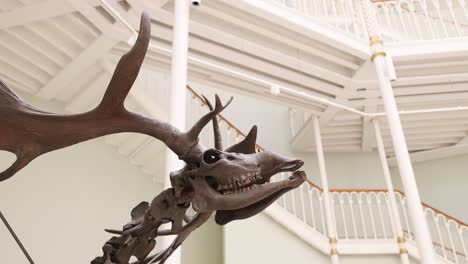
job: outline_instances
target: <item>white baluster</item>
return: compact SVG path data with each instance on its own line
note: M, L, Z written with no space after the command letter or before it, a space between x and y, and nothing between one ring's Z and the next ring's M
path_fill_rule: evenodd
M454 12L453 8L453 4L452 0L445 0L447 1L447 5L451 16L453 20L453 23L455 27L457 33L457 37L461 37L462 35L457 18Z
M411 226L410 226L408 217L406 207L406 198L402 198L404 199L401 199L401 205L403 213L403 215L407 229L408 236L409 238L414 240L414 238L411 230Z
M439 20L444 32L445 36L445 37L449 37L448 31L446 27L445 22L442 16L441 11L440 5L438 0L434 0L432 1L437 12Z
M339 194L339 199L341 215L344 227L345 237L345 239L349 239L347 224L347 220L345 216L344 205L344 201L343 196L347 195L346 193L343 193Z
M325 224L326 224L324 211L323 204L323 194L318 197L320 197L319 199L320 211L322 226L323 234L327 235L327 230Z
M354 239L358 239L359 237L358 238L357 226L354 212L353 201L353 194L355 194L357 197L357 193L352 193L351 193L349 197L349 203L351 214L352 223L353 225Z
M387 208L388 213L390 217L391 227L391 229L393 236L391 237L396 238L397 238L399 233L396 229L397 227L393 224L391 224L395 221L401 221L401 219L395 220L392 219L392 217L396 217L394 215L394 210L392 207L390 195L396 195L393 193L394 194L387 192L386 195L385 200ZM404 235L403 233L403 235L402 238ZM398 214L398 211L397 212Z
M349 27L347 20L350 19L351 19L352 22L352 18L349 18L348 15L346 4L346 3L350 2L347 0L339 0L341 9L342 11L342 15L344 18L344 24L345 30L348 34L350 32Z
M452 253L454 257L455 261L456 264L459 264L458 257L456 249L453 238L452 233L450 229L450 223L452 222L451 220L447 221L447 219L444 219L444 225L446 229L449 238L450 246L451 244ZM445 218L445 217L446 216L442 217Z
M354 5L354 1L353 0L347 1L344 2L349 4L348 10L350 13L350 18L352 22L351 27L352 25L352 31L357 37L361 37L359 31L357 22L355 17L357 17L356 12Z
M463 253L465 257L466 263L468 263L468 256L467 252L468 252L464 239L463 234L463 230L468 230L466 227L462 226L463 227L459 227L457 231L458 231L459 239L460 239L463 250Z
M359 195L358 198L358 203L360 214L362 226L363 227L364 237L366 239L368 238L366 225L364 216L362 206L362 202L361 195Z
M366 29L366 24L364 18L363 11L361 5L359 3L354 5L357 10L357 12L359 16L359 18L361 25L362 32L364 36L365 39L369 39L369 35ZM360 1L358 0L357 0L355 1Z
M366 197L368 209L371 221L372 230L374 235L374 239L377 239L377 233L374 216L373 217L372 203L371 201L372 193L367 194L366 192L365 198Z
M308 224L307 223L306 212L305 208L304 195L304 189L305 185L303 184L299 189L300 193L301 203L302 211L302 215L304 223Z
M441 245L443 255L445 259L448 259L444 242L440 229L439 223L439 219L432 210L430 210L428 211L432 213L431 214L434 220L438 237L439 237L439 242Z
M318 197L320 194L319 190L314 189L316 188L310 187L309 186L308 193L310 200L311 215L312 221L312 226L315 228L317 228L315 217L314 206L313 198L313 193L316 192Z
M335 5L336 0L330 0L329 2L331 3L331 7L333 14L332 13L332 18L335 22L335 27L339 28L339 22L338 20L340 17L337 12L336 3Z
M380 221L382 228L383 234L383 238L386 239L387 239L387 235L386 228L383 215L382 213L382 209L381 208L382 202L380 198L380 196L378 193L377 198L377 206L379 214ZM384 194L383 192L382 194Z
M417 36L418 34L418 39L423 39L422 32L419 21L420 20L416 17L415 12L415 8L414 3L418 1L413 0L408 2L408 6L411 16L413 20L413 22L416 28Z
M295 192L292 191L288 193L291 199L292 205L292 211L293 215L299 218L298 214L297 213L297 208L295 196Z
M424 0L421 2L421 6L423 10L423 11L426 21L426 25L428 26L432 36L432 39L434 39L436 38L436 34L433 26L432 21L429 17L429 13L428 11L427 4L426 0Z
M408 37L409 37L409 34L403 18L401 4L401 2L397 2L396 5L396 11L397 11L400 22L401 25L405 36Z

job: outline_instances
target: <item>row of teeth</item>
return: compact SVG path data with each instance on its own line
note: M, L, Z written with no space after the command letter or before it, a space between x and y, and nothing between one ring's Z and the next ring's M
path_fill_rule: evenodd
M245 188L232 190L230 190L226 191L221 194L223 195L237 194L240 193L247 192L251 190L255 189L256 185L253 185Z
M232 190L233 191L239 188L240 187L248 185L257 181L261 179L261 177L258 173L246 179L244 175L243 177L234 179L234 182L229 184L223 185L218 185L217 190L220 191Z

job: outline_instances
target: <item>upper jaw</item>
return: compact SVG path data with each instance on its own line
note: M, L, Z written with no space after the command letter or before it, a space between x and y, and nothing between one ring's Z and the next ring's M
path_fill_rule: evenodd
M284 163L279 166L279 168L278 172L293 172L297 170L303 166L304 164L304 162L302 160L296 159Z
M222 185L221 190L214 190L203 177L198 177L191 181L196 193L193 202L194 209L200 212L205 212L219 210L234 210L241 209L263 200L276 193L284 189L288 189L295 188L305 181L303 174L298 174L283 181L272 183L268 183L271 176L279 172L290 171L294 171L300 168L305 163L300 160L290 160L283 163L265 174L254 174L252 178L241 181L239 185L232 184L228 185ZM296 175L302 175L299 177Z

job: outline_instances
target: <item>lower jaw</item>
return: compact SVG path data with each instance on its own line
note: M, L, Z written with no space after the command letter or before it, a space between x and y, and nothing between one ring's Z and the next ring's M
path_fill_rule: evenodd
M282 195L289 191L293 189L293 187L288 187L283 189L276 192L260 201L257 202L249 206L236 210L217 210L215 218L216 223L220 225L224 225L232 221L245 219L253 216L261 212L277 200Z

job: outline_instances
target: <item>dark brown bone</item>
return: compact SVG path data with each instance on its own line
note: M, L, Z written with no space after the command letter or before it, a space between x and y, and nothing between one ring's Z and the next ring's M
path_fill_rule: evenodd
M6 180L39 155L94 138L115 133L132 132L145 134L162 141L187 164L184 168L171 174L171 181L174 189L168 189L156 197L151 204L141 203L132 212L132 220L121 231L107 230L112 233L118 235L110 239L103 248L103 256L95 259L92 264L126 264L133 255L143 263L150 260L145 258L156 244L155 237L163 235L178 234L171 246L155 257L156 261L162 264L182 243L194 230L205 222L213 212L217 212L217 222L221 224L255 215L285 192L297 187L304 181L304 173L296 173L292 179L276 183L266 184L271 176L279 172L296 170L304 163L299 160L283 157L270 152L255 153L255 145L257 130L254 126L246 139L222 152L221 137L216 117L231 101L224 106L217 95L214 108L209 104L210 112L204 116L187 132L182 132L169 124L128 112L124 107L124 102L138 74L148 47L150 36L150 18L143 13L138 38L134 46L119 62L101 103L93 110L82 114L66 116L43 112L28 105L15 96L4 84L0 82L0 150L6 150L16 154L17 160L10 168L0 174L0 181ZM199 134L209 121L214 122L216 150L206 150L198 141ZM255 190L241 189L242 193L221 193L215 184L228 182L230 186L243 186L254 181L257 186ZM183 227L183 220L187 218L185 212L191 203L198 214ZM160 224L172 222L171 230L158 231ZM208 162L205 158L209 159L214 154L219 155Z
M186 233L189 228L193 223L183 227L182 223L188 208L188 204L184 206L186 198L176 199L174 189L170 188L162 192L154 198L150 205L146 202L142 202L133 209L131 213L132 220L124 226L122 231L110 230L105 230L111 233L119 235L106 242L103 248L104 256L95 258L91 263L94 264L107 264L106 261L112 261L108 264L127 264L132 256L135 256L139 261L143 261L154 248L156 244L156 237L160 235ZM169 232L157 233L161 224L172 222L172 228ZM170 254L166 253L168 258Z
M219 123L217 117L214 117L212 120L213 125L214 141L215 149L222 150L223 150L221 133L220 132ZM210 101L204 96L203 97L210 111L213 111L214 109Z
M198 142L198 136L203 127L227 106L230 102L223 107L218 97L214 109L203 117L187 132L182 132L168 123L145 117L127 111L124 107L124 101L130 90L138 74L147 50L150 37L151 18L145 12L141 19L139 35L133 48L121 58L100 104L93 110L82 114L72 115L59 115L38 110L25 103L10 91L4 83L0 82L0 130L0 149L14 153L18 159L9 168L0 174L0 182L8 179L34 159L42 154L88 140L106 135L124 132L132 132L146 134L162 141L183 160L189 163L196 161L199 155L204 149Z

